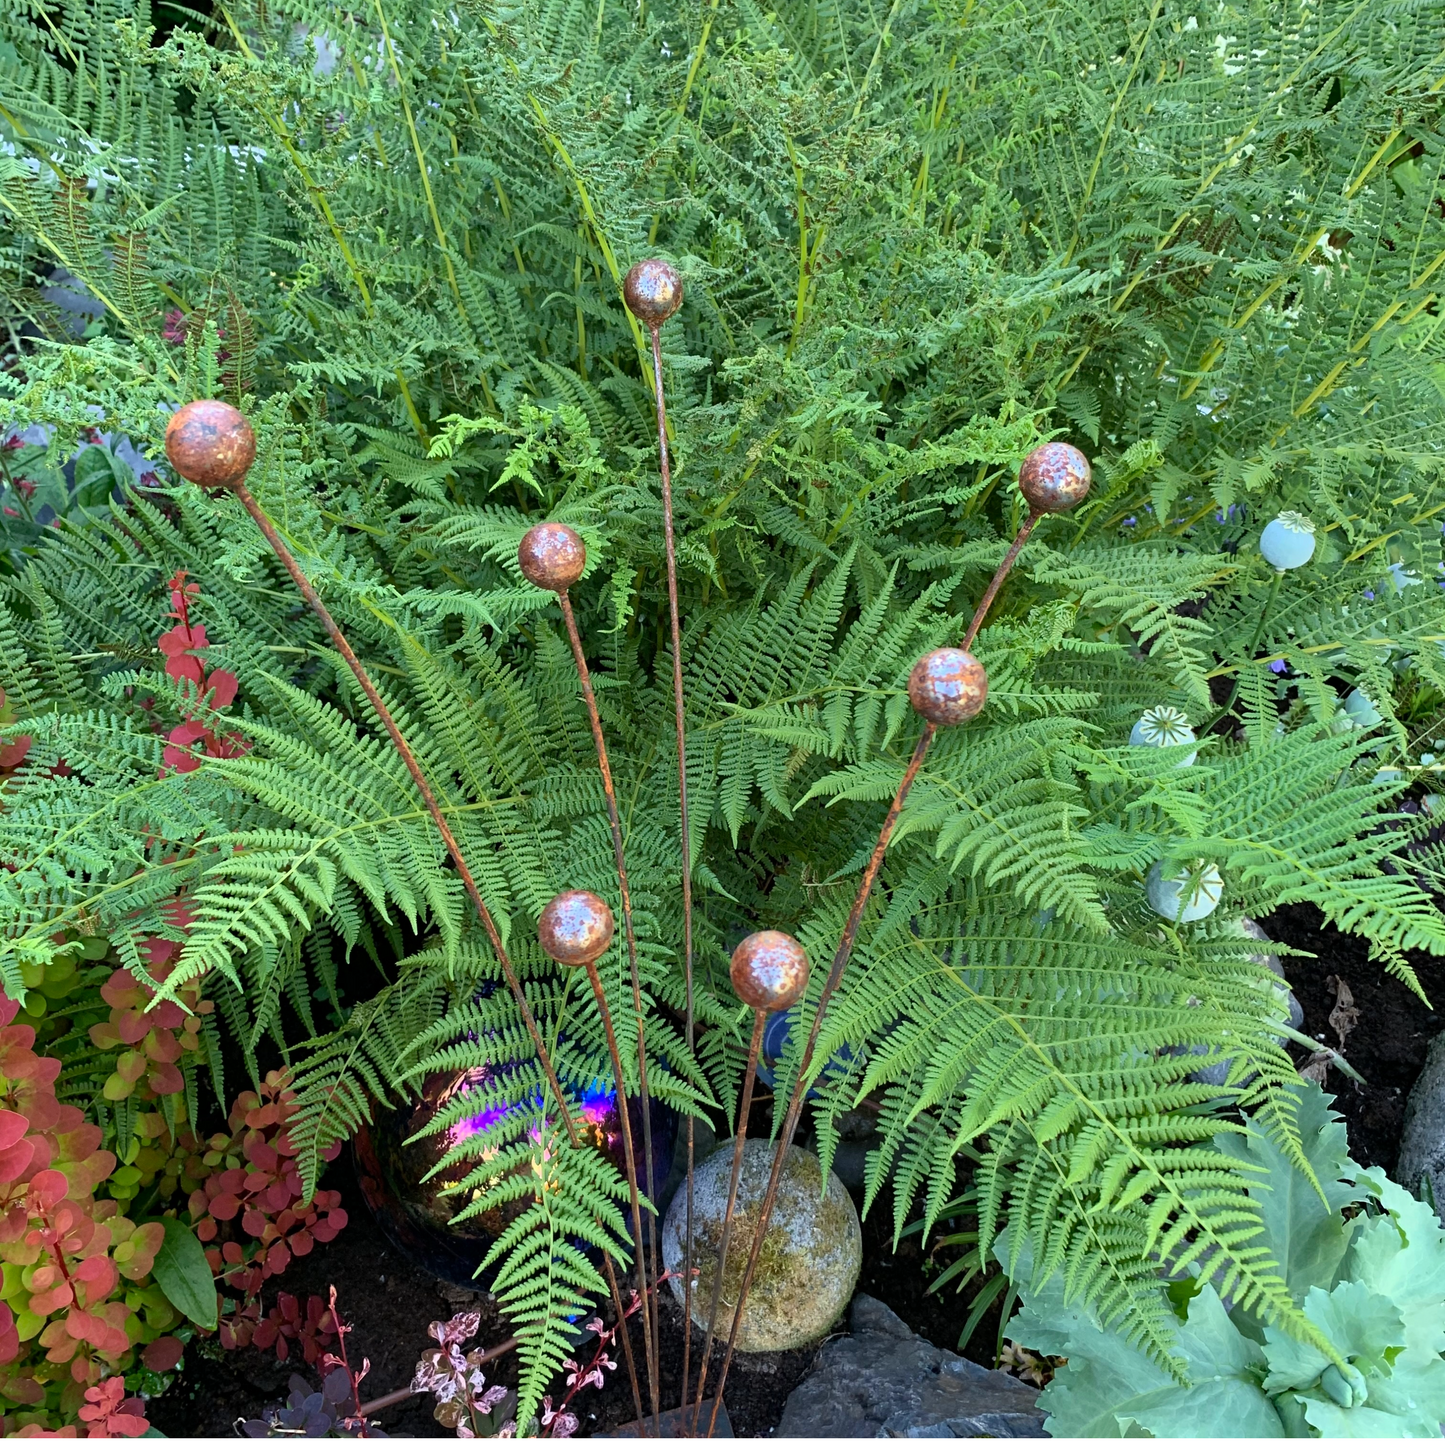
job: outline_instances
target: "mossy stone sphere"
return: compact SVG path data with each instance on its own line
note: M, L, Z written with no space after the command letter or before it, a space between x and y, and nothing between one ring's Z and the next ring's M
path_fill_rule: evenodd
M861 1228L853 1201L836 1175L829 1173L824 1190L817 1156L790 1145L756 1273L744 1309L736 1347L745 1353L794 1349L819 1340L844 1311L854 1292L861 1266ZM694 1187L694 1268L699 1271L692 1301L692 1319L705 1330L715 1279L734 1150L730 1141L722 1144L697 1168ZM718 1316L717 1333L725 1340L731 1325L774 1154L774 1143L762 1138L746 1141ZM663 1231L664 1262L669 1270L680 1271L684 1263L685 1190L679 1189L668 1212ZM684 1296L680 1277L669 1281L679 1303Z

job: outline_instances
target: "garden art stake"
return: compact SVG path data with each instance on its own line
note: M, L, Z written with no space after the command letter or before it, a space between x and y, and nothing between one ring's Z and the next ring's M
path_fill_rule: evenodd
M744 1084L739 1104L733 1158L691 1424L691 1430L696 1434L720 1304L747 1133L747 1127L764 1028L770 1014L785 1011L801 999L807 988L809 968L806 952L798 941L782 931L765 930L748 935L733 952L729 975L739 999L754 1011L754 1024L748 1052ZM691 1315L685 1316L686 1331L691 1334Z
M731 1323L706 1434L715 1429L743 1315L776 1198L786 1155L799 1123L821 1025L851 957L861 920L894 829L938 728L960 725L981 712L987 698L988 676L970 649L1009 571L1041 517L1075 507L1089 493L1090 465L1076 447L1049 442L1028 453L1018 483L1030 510L972 616L961 646L938 648L916 661L908 680L908 699L925 723L867 863L801 1052ZM495 923L417 759L351 646L244 481L255 456L255 438L247 419L227 403L201 400L180 408L166 430L166 452L177 473L206 489L231 490L246 509L349 667L411 776L467 890L515 999L573 1147L582 1147L560 1082ZM616 924L605 899L575 888L553 897L537 922L543 951L563 966L586 968L606 1037L619 1102L653 1434L661 1434L659 1310L651 1292L659 1279L654 1204L648 1200L646 1239L622 1059L597 966L613 939ZM685 720L671 482L659 328L682 305L682 280L664 261L643 261L626 274L623 300L650 333L659 448L671 637L681 853L687 1049L695 1049L690 836L687 796ZM645 1023L623 840L607 749L569 590L585 571L586 547L573 528L545 522L527 531L517 557L525 578L558 597L591 728L608 813L635 1009L645 1177L653 1176ZM690 1427L698 1428L717 1320L763 1028L769 1014L792 1007L807 992L808 962L802 946L787 934L763 930L744 939L733 953L730 972L735 992L755 1016L734 1140L732 1171ZM687 1416L692 1318L694 1125L687 1115L682 1416ZM646 1434L642 1397L628 1332L621 1329L639 1432ZM610 1256L601 1251L618 1320L626 1316Z
M650 259L636 263L623 278L623 297L628 310L649 329L658 440L671 642L675 743L677 753L685 1000L685 1045L690 1056L695 1049L695 1013L691 872L691 838L688 799L680 626L670 467L660 334L662 325L683 305L684 287L679 273L665 261ZM685 1197L686 1222L683 1267L684 1319L689 1321L694 1279L692 1256L695 1120L689 1111L685 1121L686 1138ZM690 1372L691 1325L684 1330L682 1374L684 1405ZM653 1272L656 1277L658 1263L654 1247Z
M785 1162L809 1086L808 1075L827 1006L838 987L850 957L864 910L898 819L938 727L961 725L984 707L988 685L986 671L969 652L989 608L1034 526L1043 514L1071 509L1086 497L1092 476L1084 455L1068 444L1048 443L1030 452L1020 468L1019 486L1031 510L974 613L961 648L939 648L917 661L909 676L908 695L912 705L926 723L881 828L820 996L809 1035L802 1051L742 1281L724 1358L708 1433L714 1429L749 1290L755 1274Z
M168 422L165 443L168 460L179 475L208 490L225 489L234 493L258 528L345 660L408 771L456 867L496 955L530 1037L572 1147L583 1147L547 1048L503 942L458 843L413 752L352 647L244 481L255 458L255 436L249 421L235 408L221 401L198 400L181 407ZM640 1419L642 1406L630 1340L625 1330L621 1332L634 1402ZM622 1318L624 1304L610 1257L603 1251L603 1261L615 1309ZM625 1128L626 1099L621 1100Z

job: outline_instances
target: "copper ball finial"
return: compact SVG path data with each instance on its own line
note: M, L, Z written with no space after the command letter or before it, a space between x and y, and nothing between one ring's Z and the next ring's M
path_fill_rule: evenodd
M1069 510L1084 500L1091 486L1091 467L1087 459L1078 448L1064 442L1049 442L1034 449L1024 458L1018 478L1020 490L1034 513L1055 513Z
M170 464L180 476L203 487L210 488L233 486L244 479L255 458L256 450L255 436L251 424L239 410L222 400L199 399L180 407L169 420L165 435L165 450Z
M650 327L659 326L677 312L683 302L683 282L677 270L666 262L658 259L649 259L636 263L624 277L623 290L625 303L635 317Z
M968 652L958 648L945 647L926 654L913 666L908 683L908 695L913 708L929 722L937 726L955 726L975 716L984 706L989 688L985 668Z
M745 1005L757 1011L775 1012L785 1010L802 998L809 976L809 963L802 945L789 934L774 930L763 930L747 936L732 953L730 975L735 992Z
M583 540L575 530L563 524L548 522L533 526L526 532L518 548L518 564L528 581L542 589L560 593L565 591L581 577L586 565L586 549Z
M538 922L538 937L544 951L557 962L569 967L582 966L593 962L606 952L614 936L615 925L611 909L601 897L584 890L569 890L557 895L544 908Z

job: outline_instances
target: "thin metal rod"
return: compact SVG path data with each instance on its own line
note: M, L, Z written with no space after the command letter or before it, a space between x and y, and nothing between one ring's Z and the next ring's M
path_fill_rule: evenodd
M621 828L609 758L587 662L567 590L562 590L558 596L587 711L604 791L620 894L636 1021L640 1087L639 1093L643 1124L645 1180L650 1195L654 1176L650 1101L644 1015L637 959L636 940ZM656 1378L657 1340L650 1334L648 1339L649 1357L649 1385L655 1425L660 1415L659 1383ZM636 1244L640 1294L645 1294L648 1285L643 1237L639 1234ZM657 1277L655 1214L649 1210L647 1220L653 1279ZM627 1112L627 1095L622 1074L617 1079L621 1112ZM654 1311L644 1310L644 1326ZM635 1177L630 1184L635 1193L637 1186Z
M839 986L854 946L861 918L901 811L936 733L935 725L927 722L897 790L862 879L820 997L806 1044L801 1055L742 1283L708 1431L711 1437L723 1396L744 1305L757 1266L780 1181L787 1149L791 1145L808 1089L807 1080L827 1006ZM1041 514L1031 511L975 610L964 640L965 651L972 644L996 595Z
M647 1292L639 1189L636 1180L636 1164L623 1069L610 1011L595 961L588 961L586 967L604 1029L617 1088L625 1161L629 1179L629 1200L633 1223L641 1311L650 1390L653 1404L655 1432L660 1439L657 1408L658 1392L657 1362L649 1322L652 1309ZM638 1424L639 1434L645 1433L645 1422L639 1406ZM626 1325L624 1316L620 1326L625 1333Z
M990 607L1007 575L1042 513L1031 512L1017 534L1011 547L996 571L976 609L962 643L962 648L966 651L970 649Z
M690 1428L695 1435L701 1409L722 1294L724 1276L731 1235L758 1062L766 1019L765 1011L756 1010L744 1084L740 1100L729 1188L726 1204L704 1343L700 1359L699 1378ZM690 1335L691 1316L684 1322Z
M351 645L263 510L242 481L231 486L348 666L407 769L449 853L492 946L531 1039L548 1084L556 1100L571 1146L581 1149L582 1143L539 1027L523 991L504 944L459 845L412 750ZM625 1351L634 1394L641 1418L640 1396L630 1346ZM603 1252L616 1307L621 1310L621 1299L610 1260Z
M650 327L658 437L672 656L674 719L678 769L679 811L682 854L682 886L685 984L685 1041L689 1059L695 1051L695 1014L690 829L687 784L686 741L678 592L670 467L659 324ZM695 1122L691 1111L686 1116L686 1152L683 1290L684 1331L681 1400L685 1406L690 1373L691 1297L694 1286L693 1257ZM656 1276L657 1262L654 1257L653 1270Z

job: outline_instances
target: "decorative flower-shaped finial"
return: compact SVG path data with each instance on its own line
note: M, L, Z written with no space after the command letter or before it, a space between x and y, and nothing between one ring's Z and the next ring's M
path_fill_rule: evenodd
M1196 735L1184 713L1170 706L1162 705L1147 710L1135 724L1128 740L1133 746L1166 747L1196 742ZM1188 755L1178 766L1185 767L1192 765L1198 756L1196 752Z
M244 480L255 458L256 450L255 435L250 423L238 409L223 401L200 399L180 407L169 420L165 435L165 450L170 464L181 477L205 488L231 487Z
M735 992L745 1005L756 1011L776 1012L788 1009L802 997L808 983L809 967L806 952L798 941L787 933L774 930L763 930L747 936L732 953L730 975Z
M1315 527L1311 520L1295 511L1283 511L1263 529L1259 542L1260 552L1269 563L1281 572L1302 566L1312 558L1316 546Z
M586 566L586 547L580 535L572 528L560 523L546 522L534 526L525 533L518 550L518 564L526 579L539 588L559 593L568 590L581 576Z
M538 937L544 951L557 962L569 967L591 964L605 953L613 938L615 927L612 912L606 902L596 894L583 890L570 890L555 896L544 908L538 922Z
M970 653L962 649L947 647L926 654L913 666L908 682L908 695L913 708L929 722L937 726L954 726L970 719L982 709L987 698L988 681L985 669Z

